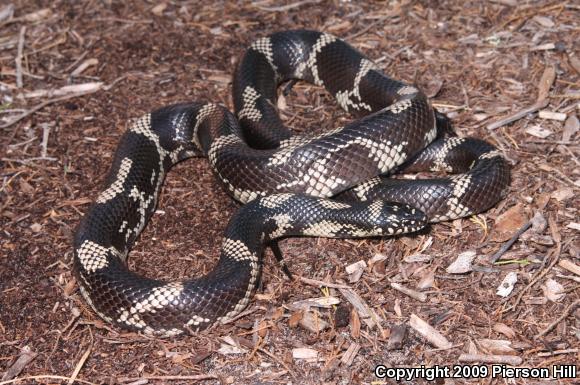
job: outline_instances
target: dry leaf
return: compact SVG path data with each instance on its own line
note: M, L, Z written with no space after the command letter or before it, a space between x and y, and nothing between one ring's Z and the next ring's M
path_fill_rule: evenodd
M569 116L564 125L562 137L563 142L564 141L570 141L574 134L580 130L580 124L579 120L576 115L571 115Z
M493 330L504 335L509 338L513 338L512 339L516 337L516 334L514 330L510 327L505 324L501 323L497 323L493 325Z
M509 272L498 287L496 293L498 295L503 297L507 297L513 291L514 287L517 282L517 273L515 272Z
M553 22L551 18L543 16L537 15L533 17L533 20L543 27L550 28L554 27L555 23Z
M443 349L447 349L451 347L452 343L445 338L442 334L430 325L425 321L414 314L411 314L409 322L409 325L429 342L438 348Z
M158 16L162 16L162 15L164 11L167 7L167 3L160 3L151 9L151 11L154 15Z
M447 273L452 274L461 274L466 273L472 271L472 262L476 255L476 252L472 250L468 250L459 254L455 261L450 265L446 269Z
M569 199L575 196L573 189L569 187L563 187L553 192L551 196L559 202L561 202Z
M417 285L417 289L422 290L428 289L433 287L435 276L435 271L436 270L432 269L431 270L427 270L421 278Z
M51 16L53 14L52 13L51 9L47 8L43 8L34 12L26 14L27 15L22 16L22 19L27 22L36 22L47 18Z
M299 321L299 325L305 329L309 331L314 333L318 333L328 328L329 327L329 323L322 319L320 313L313 311L305 311L302 317Z
M533 125L535 126L528 127L525 131L527 134L543 139L553 134L553 132L547 128L542 127L537 125Z
M542 289L544 294L547 299L553 302L558 302L562 300L565 296L565 289L561 284L554 280L550 278L551 279L547 279L544 285L542 285Z
M225 355L238 354L243 354L247 352L246 348L241 347L239 343L230 336L227 336L223 338L224 343L221 343L220 347L218 350L218 352Z
M485 350L487 354L508 355L516 355L517 351L511 347L511 342L507 340L482 339L477 341L480 347Z
M38 223L32 223L34 224L30 225L30 229L35 233L37 233L41 231L42 229L42 225Z
M502 242L510 239L517 230L527 223L527 217L524 211L524 207L520 202L497 217L493 229L492 240L496 242Z
M289 327L294 328L298 326L298 322L302 319L303 315L303 312L301 311L296 311L289 317L288 322Z

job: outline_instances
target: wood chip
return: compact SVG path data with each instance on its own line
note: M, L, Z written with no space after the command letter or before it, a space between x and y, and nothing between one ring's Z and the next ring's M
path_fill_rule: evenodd
M163 14L163 13L167 7L167 3L162 2L152 8L151 11L154 15L158 16L162 16Z
M305 360L311 362L315 362L320 360L321 359L320 355L318 351L310 348L296 348L292 349L292 357L296 360Z
M555 23L553 22L551 18L543 16L537 15L535 16L534 16L532 20L536 22L540 25L547 28L551 28L554 27Z
M91 59L84 60L71 74L71 76L78 76L84 72L87 68L98 65L99 61L95 58L89 58Z
M59 97L77 94L78 93L90 93L95 92L99 90L103 87L104 83L102 82L90 82L88 83L79 84L64 86L58 89L48 90L37 90L24 94L24 98L54 97Z
M579 58L576 56L569 56L569 60L572 67L579 75L580 73L580 58Z
M411 314L409 322L409 325L429 342L435 346L440 349L447 349L452 347L451 341L449 341L440 333L425 321L420 318L415 314Z
M552 50L556 48L555 44L553 43L548 43L544 44L533 47L530 48L531 51L550 50Z
M518 203L497 217L494 224L491 237L492 240L498 242L503 242L511 238L516 231L528 222L527 216L524 210L524 206L522 203Z
M1 379L2 381L6 381L11 380L20 374L25 367L32 361L34 360L38 353L33 352L29 346L24 346L20 351L18 358L5 372Z
M517 281L517 273L515 272L509 272L505 277L502 282L498 287L496 293L498 295L502 297L506 297L511 294Z
M446 268L446 272L450 274L461 274L466 273L472 271L472 263L477 253L473 250L469 250L459 254L454 262Z
M347 367L351 365L356 357L361 347L358 343L354 342L349 345L349 346L341 358L341 361L343 365L347 366Z
M538 95L537 100L538 104L542 104L540 102L547 100L549 95L549 92L556 79L556 68L552 65L547 65L538 84Z
M485 339L476 340L478 344L486 353L494 355L516 355L517 351L511 347L511 341L505 340Z
M493 330L506 336L507 337L512 339L516 337L516 333L515 332L512 328L507 325L503 323L495 323L493 327Z
M562 202L574 197L576 195L571 187L565 187L559 189L555 191L551 194L551 197L555 199L559 202Z
M575 230L580 231L580 223L573 222L566 224L566 228L572 229Z
M44 8L27 14L21 17L21 19L27 22L37 22L48 18L52 16L52 12L50 8Z
M433 287L433 286L435 279L435 269L428 269L430 270L426 270L420 280L417 284L417 289L421 290L425 290Z
M293 328L297 327L299 322L302 318L304 313L303 311L296 311L289 317L288 322L289 327Z
M339 290L346 299L351 303L358 313L362 321L370 328L378 327L380 330L380 323L383 321L381 317L369 307L366 303L354 290L350 289L340 288Z
M406 334L407 328L405 324L400 324L398 325L394 325L391 329L389 339L387 345L387 350L397 350L402 348Z
M357 311L353 308L352 307L350 314L350 332L351 336L355 339L358 339L360 336L360 331L361 327L360 318Z
M580 124L579 120L576 115L572 114L567 118L567 119L564 125L562 136L562 141L563 141L567 142L571 140L575 133L576 134L580 129Z
M303 313L301 318L298 322L300 326L309 331L314 333L318 333L328 328L329 327L329 323L322 319L320 313L313 311L307 311Z
M14 4L8 4L0 9L0 23L2 23L9 20L13 17L14 11Z
M559 266L579 276L580 276L580 267L569 260L567 259L563 259L558 262Z
M406 287L400 284L391 281L390 285L392 288L408 296L421 302L425 302L427 299L427 295L423 293L414 290Z
M357 262L349 265L345 268L346 271L349 275L349 282L351 283L355 283L359 281L367 266L366 262L363 260L361 260Z
M217 351L222 354L226 355L239 354L245 354L248 350L242 347L239 342L230 336L227 336L223 338L224 343L221 343L220 347Z
M555 112L546 110L541 110L539 113L539 117L543 119L555 120L560 121L565 121L567 117L568 116L564 113Z
M426 254L413 254L403 258L404 261L408 263L413 263L418 262L425 263L430 262L433 258L433 256Z

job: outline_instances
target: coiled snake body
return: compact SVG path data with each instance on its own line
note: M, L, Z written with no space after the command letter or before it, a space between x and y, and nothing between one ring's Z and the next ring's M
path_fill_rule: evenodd
M446 119L432 109L426 97L416 88L386 77L364 56L344 42L329 34L300 30L280 32L255 41L242 59L234 77L235 118L225 107L211 103L187 103L165 107L144 116L133 124L120 140L104 189L81 221L74 238L74 268L83 297L103 319L119 326L152 334L172 336L184 331L193 332L233 318L247 306L259 281L263 248L276 239L289 236L352 237L382 236L416 231L427 223L469 215L488 209L502 197L509 182L509 166L494 147L480 140L443 135ZM205 276L183 281L168 282L142 277L127 269L126 258L129 250L154 211L164 176L173 164L190 156L207 155L214 172L230 194L245 205L233 216L225 231L220 258L215 268ZM294 136L281 122L274 107L279 84L289 79L299 79L323 86L333 95L344 110L364 117L355 122L319 135ZM384 179L380 177L404 164L405 170L425 170L463 173L446 178L423 180Z

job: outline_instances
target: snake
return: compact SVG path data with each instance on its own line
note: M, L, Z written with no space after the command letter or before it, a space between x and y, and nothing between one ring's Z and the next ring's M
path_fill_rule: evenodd
M211 102L186 102L164 106L133 121L120 139L103 187L75 229L73 267L81 294L96 314L106 321L121 328L158 336L173 336L183 333L194 333L235 319L248 306L260 282L264 250L269 246L283 265L277 240L297 236L340 238L381 237L416 232L431 223L468 216L488 210L505 196L510 180L509 163L494 146L478 138L459 138L453 132L449 119L433 108L427 96L416 87L385 75L374 62L344 41L329 33L307 30L292 30L275 33L255 40L240 58L233 77L233 113L224 106ZM205 275L183 280L161 280L143 276L127 268L127 255L155 210L165 176L173 165L189 157L207 157L213 172L230 196L242 204L226 225L217 264ZM335 98L341 108L357 118L348 124L319 133L296 134L283 123L276 106L280 86L285 83L291 87L295 81L304 81L322 87ZM450 174L426 179L404 179L392 175L404 172L438 172Z

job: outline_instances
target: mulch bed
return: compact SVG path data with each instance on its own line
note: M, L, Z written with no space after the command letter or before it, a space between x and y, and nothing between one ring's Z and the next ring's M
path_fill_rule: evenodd
M157 2L73 1L22 1L0 5L0 379L0 384L166 384L212 383L231 384L393 384L395 380L375 378L374 367L430 367L472 363L537 368L578 363L580 356L580 214L580 145L578 140L580 101L580 7L573 1L519 2L515 0L423 2L407 1L371 4L353 1ZM436 107L450 116L459 134L481 137L495 144L513 164L510 194L492 210L474 217L435 225L415 235L371 240L289 239L280 243L290 270L303 279L287 281L270 252L266 252L262 286L243 318L204 333L172 339L158 339L121 331L102 322L83 301L71 272L72 234L80 218L100 189L117 142L128 121L162 105L189 100L212 100L232 108L230 85L233 68L246 47L257 38L281 29L314 28L340 36L375 60L386 73L422 88ZM215 180L204 158L182 162L167 178L156 214L130 254L129 266L146 275L168 279L200 275L213 267L225 225L238 207ZM323 89L299 83L288 97L282 116L296 131L330 129L350 120ZM487 375L470 383L505 383ZM464 379L440 379L437 383L462 384ZM469 260L457 270L457 256ZM514 383L531 384L539 380L517 379ZM517 278L513 289L504 279ZM400 383L427 383L419 378ZM315 306L298 302L314 298ZM549 383L565 383L573 380L557 379ZM508 296L496 294L503 287Z

